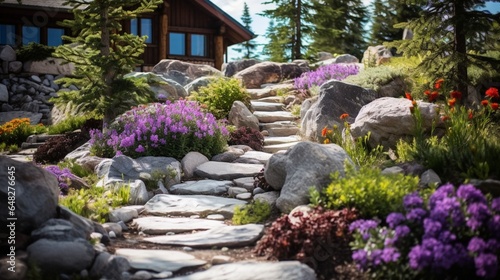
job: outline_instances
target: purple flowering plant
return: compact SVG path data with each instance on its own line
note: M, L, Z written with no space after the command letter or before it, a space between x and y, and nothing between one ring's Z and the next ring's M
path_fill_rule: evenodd
M294 85L296 89L302 90L306 90L311 88L314 86L320 86L327 81L333 79L341 81L349 76L353 75L357 75L359 72L359 66L352 64L331 64L327 65L321 66L314 71L305 72L301 76L294 79Z
M358 220L349 225L355 240L350 244L353 251L353 260L361 269L369 270L376 279L498 279L498 258L500 251L500 198L491 199L485 196L473 186L467 184L459 186L456 190L452 184L445 184L438 189L426 200L416 193L407 194L403 200L404 211L400 213L395 212L388 215L383 226L380 221L368 220Z
M54 175L57 179L60 190L61 195L67 195L69 190L70 182L70 178L76 178L76 176L72 174L70 170L67 168L62 168L62 169L55 165L50 165L43 168L48 171Z
M196 151L210 157L223 151L226 145L229 133L222 121L217 121L213 115L204 111L198 103L193 101L178 100L174 102L168 101L164 103L154 103L147 105L142 105L126 112L117 118L107 129L90 131L91 137L92 152L99 156L110 157L123 154L135 158L145 156L167 156L182 159L188 152Z

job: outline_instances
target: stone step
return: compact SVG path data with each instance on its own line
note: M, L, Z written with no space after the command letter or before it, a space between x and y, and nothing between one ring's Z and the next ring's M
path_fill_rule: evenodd
M268 132L267 136L277 136L275 137L284 136L289 136L296 135L298 134L300 129L294 121L279 121L281 122L267 123L261 123L260 122L259 127L261 131L265 131L264 130Z
M269 89L246 89L247 93L249 94L251 99L258 99L268 97L275 95L276 94Z
M251 106L254 111L283 111L284 107L284 104L280 103L263 102L259 101L251 101Z
M27 138L26 142L29 143L42 143L47 141L52 138L56 137L63 136L62 134L57 134L59 135L32 135Z
M271 103L284 103L285 99L283 96L269 96L271 97L266 97L255 100L255 101Z
M45 143L41 142L33 143L23 142L21 145L21 149L35 149L39 147Z
M264 145L266 146L283 144L297 142L301 140L301 137L297 136L286 136L282 137L265 137L264 140Z
M300 142L291 142L289 143L280 144L272 145L267 145L263 147L263 151L269 153L275 153L279 151L285 150L285 151L289 149L291 147L295 145Z
M256 111L253 113L261 123L270 123L280 121L294 121L297 117L290 113L291 112L282 111L274 112L260 111Z

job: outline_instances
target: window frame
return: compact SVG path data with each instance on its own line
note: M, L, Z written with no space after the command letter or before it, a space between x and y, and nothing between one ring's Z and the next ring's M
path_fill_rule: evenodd
M168 56L187 57L197 59L210 59L210 46L209 42L211 37L210 38L210 34L198 32L191 32L174 31L170 31L168 34ZM184 54L172 54L170 46L172 42L171 34L180 34L184 35ZM193 42L192 38L196 35L199 36L203 36L204 40L203 48L203 55L193 55Z
M154 35L154 22L153 17L136 17L138 18L134 18L129 21L130 27L130 34L142 37L143 36L145 35L148 36L144 44L151 45L155 44L156 39ZM149 20L150 22L150 37L149 34L142 34L143 28L143 20ZM135 28L136 30L135 35L133 32L133 28L134 24L131 21L136 20Z
M33 42L38 44L42 44L42 28L37 26L29 25L23 25L21 29L21 45L28 45L28 44ZM25 35L25 28L32 28L38 30L37 35L38 33L38 40L36 41L30 40L25 43L25 39L28 40L27 36L26 38Z
M4 23L0 23L1 26L5 26L6 30L6 32L8 32L7 27L12 27L13 33L10 34L12 36L9 38L8 34L5 34L5 42L0 42L1 45L5 45L16 46L17 44L17 35L16 30L17 28L15 24ZM11 41L9 44L9 39L11 39Z

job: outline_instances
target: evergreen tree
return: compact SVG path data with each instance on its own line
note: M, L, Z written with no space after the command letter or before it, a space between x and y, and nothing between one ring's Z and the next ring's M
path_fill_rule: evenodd
M144 81L135 81L131 78L126 78L125 75L131 72L137 64L141 63L139 56L143 53L145 45L145 38L122 32L122 22L135 18L142 13L153 11L163 1L159 0L95 0L91 1L69 0L64 4L70 6L74 15L74 20L66 20L61 24L65 27L70 28L76 37L65 36L64 39L72 43L57 47L55 55L75 64L74 77L67 77L61 81L67 85L73 84L77 86L80 90L60 93L59 102L72 101L89 110L103 115L103 122L108 124L121 112L152 97L152 93L147 87Z
M407 3L416 2L424 7L419 18L411 20L407 23L399 25L399 27L406 27L413 31L414 35L413 40L399 41L399 49L407 56L421 55L424 61L418 66L421 70L431 74L435 78L445 78L450 86L455 86L467 98L468 73L466 68L473 64L484 66L491 63L498 63L498 60L482 55L483 50L473 48L480 46L479 42L487 43L486 39L492 32L493 23L499 20L500 13L494 14L478 9L485 6L485 0L414 0Z
M415 5L410 5L406 4L402 1L396 0L375 0L372 5L373 9L372 24L371 28L370 41L370 45L379 45L385 42L391 42L397 40L401 40L403 35L403 29L394 27L396 24L409 21L410 19L414 19L418 17L422 7Z
M313 0L313 7L316 13L312 21L314 25L314 31L312 35L312 43L310 47L310 52L326 51L332 53L348 53L356 56L361 57L366 47L366 41L364 37L365 31L364 26L368 20L368 14L367 7L364 6L361 0Z
M313 15L312 11L312 7L309 0L294 0L290 1L284 0L271 0L262 4L275 4L276 8L272 10L264 10L262 15L270 18L274 20L274 26L276 30L272 31L273 36L275 36L273 44L282 43L281 47L282 47L287 55L286 57L282 57L278 60L293 60L302 58L305 50L305 42L312 30L310 23ZM266 46L267 50L278 47L276 45L274 46ZM267 37L271 40L273 38ZM273 52L276 54L279 52Z
M256 47L257 49L257 45L254 41L255 40L250 40L240 44L241 47L233 49L239 53L244 52L242 58L246 59L255 58L258 56L254 54ZM251 26L251 25L253 21L250 15L248 6L246 2L244 2L244 6L243 13L241 19L243 23L244 27L251 31L252 31Z
M268 60L276 62L284 62L289 60L290 56L286 52L286 48L283 46L287 43L286 40L286 36L281 36L279 33L286 29L282 27L284 26L277 27L273 19L271 19L265 35L268 39L268 43L263 47L262 54L268 57Z

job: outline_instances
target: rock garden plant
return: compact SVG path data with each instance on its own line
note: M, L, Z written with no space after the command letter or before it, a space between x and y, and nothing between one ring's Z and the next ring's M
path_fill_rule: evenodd
M30 135L43 133L46 129L42 124L34 125L30 125L30 118L16 118L8 122L7 122L0 126L0 143L5 143L6 146L13 145L21 146L21 145Z
M91 151L95 154L102 157L111 157L122 154L135 158L146 156L160 156L173 157L181 160L188 152L195 151L199 152L210 158L214 155L222 152L227 144L228 131L225 126L210 113L205 112L197 102L182 100L172 102L168 101L164 104L156 103L136 107L120 116L104 130L91 130Z
M316 70L303 73L300 77L294 79L294 85L296 89L301 90L306 90L316 86L318 87L327 81L333 79L341 81L352 75L357 75L359 71L359 66L352 64L331 64L327 65L321 66Z
M498 258L500 251L500 198L492 199L484 195L477 189L471 185L460 185L457 190L451 183L442 186L427 199L416 193L406 195L402 203L403 211L391 213L384 218L385 222L378 220L358 220L351 224L350 229L354 234L355 239L351 244L353 251L353 258L360 268L368 270L374 279L498 279Z
M230 145L246 145L257 151L262 151L264 142L264 137L261 132L255 129L248 127L241 127L236 130L230 133L230 137L228 143Z

